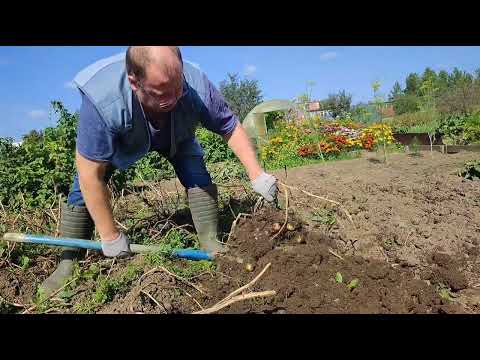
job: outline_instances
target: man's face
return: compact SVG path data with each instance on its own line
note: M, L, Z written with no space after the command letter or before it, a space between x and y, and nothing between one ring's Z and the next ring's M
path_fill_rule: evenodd
M174 69L167 71L162 67L152 64L146 69L145 78L139 81L135 79L131 82L133 90L137 92L138 97L147 112L157 114L171 111L175 107L183 92L183 73L180 68Z

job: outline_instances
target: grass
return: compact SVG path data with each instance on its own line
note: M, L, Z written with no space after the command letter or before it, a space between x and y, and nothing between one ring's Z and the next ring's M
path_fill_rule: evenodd
M87 296L86 300L79 303L74 306L74 311L77 313L93 313L99 306L112 301L116 295L121 295L125 293L129 290L131 284L137 279L138 279L143 272L143 266L135 263L129 263L124 271L117 275L110 277L103 275L98 275L95 290Z

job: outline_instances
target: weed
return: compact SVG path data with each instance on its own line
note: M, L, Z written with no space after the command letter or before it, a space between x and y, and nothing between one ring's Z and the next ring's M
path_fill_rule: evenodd
M339 272L337 272L335 276L335 281L338 283L343 283L343 277L341 273Z
M359 280L355 278L356 279L351 280L351 281L347 286L348 289L351 290L352 290L358 287L359 281Z
M331 226L335 225L337 221L334 212L330 210L324 210L322 211L316 211L311 214L313 214L312 221L314 221L323 225L326 225Z
M449 288L442 286L441 285L439 292L440 297L445 300L449 301L453 301L453 297L451 292Z
M24 255L23 254L20 258L20 265L22 269L22 270L26 270L29 267L31 260L28 256Z
M115 296L126 292L133 281L137 279L143 272L143 267L138 264L130 263L125 270L118 276L109 278L108 276L101 275L97 269L90 267L89 271L86 276L97 276L97 285L93 294L90 294L85 301L78 303L74 306L74 311L78 313L91 313L95 311L97 307L113 300Z

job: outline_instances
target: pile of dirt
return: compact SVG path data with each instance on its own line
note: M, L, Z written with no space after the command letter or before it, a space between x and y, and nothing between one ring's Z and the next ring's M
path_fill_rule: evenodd
M227 313L436 313L445 312L449 313L462 312L461 307L440 297L434 286L415 278L412 271L392 268L389 264L356 256L340 259L329 251L329 241L305 226L298 223L296 230L285 232L272 241L272 223L282 221L282 213L264 210L252 219L243 220L237 225L237 230L231 240L232 254L254 262L255 268L254 274L245 270L245 265L226 260L219 260L219 272L223 274L222 278L206 279L203 284L214 297L210 302L210 306L242 285L248 283L266 264L271 263L271 267L253 287L252 291L275 290L277 294L273 297L241 302L219 311ZM353 279L358 279L358 285L351 289L347 286ZM343 279L341 283L335 280L337 272L341 274ZM305 242L300 244L295 239L301 235Z

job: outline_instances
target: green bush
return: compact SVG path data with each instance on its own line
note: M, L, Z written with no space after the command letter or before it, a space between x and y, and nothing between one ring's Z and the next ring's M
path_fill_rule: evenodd
M387 124L390 125L395 132L406 133L411 132L411 130L419 130L414 132L419 132L424 125L426 127L438 120L438 114L433 111L427 111L423 112L407 113L395 116L388 121Z
M440 132L442 133L445 143L450 144L457 145L476 144L480 143L480 112L468 116L456 115L450 115L443 118L440 123Z
M58 115L57 126L46 128L43 133L33 132L23 137L21 145L15 146L12 138L0 138L0 200L4 206L12 210L17 210L23 207L32 208L37 207L41 208L53 206L58 200L58 194L68 195L76 171L75 164L76 130L78 119L78 113L71 114L58 100L51 103L53 112ZM116 171L112 177L112 182L117 188L141 180L159 180L174 177L173 169L169 162L153 151L126 171Z
M205 152L205 161L208 163L213 163L225 161L231 159L235 159L235 155L226 142L222 137L200 126L196 131L196 136L199 141Z
M24 205L28 207L45 206L50 205L56 201L56 196L61 193L67 194L72 181L75 167L74 159L75 149L75 131L78 118L78 114L70 114L60 102L52 102L53 111L60 116L56 127L45 129L42 135L37 133L33 136L25 136L20 146L14 146L11 139L2 139L0 149L0 200L10 208L18 208Z
M471 161L466 163L464 168L463 170L459 172L459 176L461 176L467 179L471 180L478 179L480 180L480 161L476 160L478 161Z

